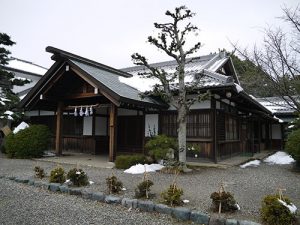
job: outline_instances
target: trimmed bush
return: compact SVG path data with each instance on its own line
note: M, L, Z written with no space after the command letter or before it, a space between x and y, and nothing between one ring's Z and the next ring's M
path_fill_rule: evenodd
M141 155L135 154L137 155L121 155L116 157L115 163L115 167L118 169L127 169L134 165L139 164L139 163L142 164L149 163L149 161L146 156L142 155Z
M53 169L50 174L49 182L52 183L61 183L61 184L65 182L66 181L65 172L63 168L59 167L54 169Z
M22 130L15 134L11 133L5 139L5 147L8 157L13 158L30 158L41 157L46 149L47 151L50 141L50 131L48 127L44 125L34 125Z
M165 135L157 135L146 143L145 147L149 154L151 156L157 161L162 159L166 159L168 158L167 156L170 151L170 149L174 149L173 150L177 149L177 143L175 139L167 136Z
M88 177L85 172L81 169L74 168L72 169L68 172L67 177L73 184L74 185L79 187L80 186L86 186L88 183Z
M262 204L262 208L260 209L261 217L265 225L290 225L294 223L295 221L295 215L291 213L289 209L281 203L279 201L279 195L268 195L263 199ZM289 199L283 196L282 200L288 204L290 204L291 203Z
M164 203L170 206L179 206L183 204L181 197L183 194L183 190L180 188L174 183L170 185L168 189L161 193L161 196L163 200L163 204Z
M218 212L219 210L220 202L221 204L221 212L230 212L234 211L238 209L237 204L235 200L233 195L229 192L221 191L223 192L213 192L210 197L212 199L213 207L213 211Z
M286 145L285 146L286 151L296 160L298 166L300 166L300 129L298 129L289 134Z
M150 188L153 184L152 180L146 179L144 180L140 183L138 185L136 189L135 190L135 197L138 198L147 198L147 199L149 198Z
M106 178L106 182L109 193L109 194L114 193L118 193L122 190L123 186L123 183L117 179L117 177L113 175L113 176Z
M44 178L46 174L45 175L44 169L38 166L37 165L34 169L35 173L35 177L36 177L40 179Z

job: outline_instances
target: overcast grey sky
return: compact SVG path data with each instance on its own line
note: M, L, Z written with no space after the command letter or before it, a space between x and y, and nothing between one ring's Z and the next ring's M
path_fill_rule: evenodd
M11 48L12 56L27 60L49 68L53 62L50 58L50 54L45 52L45 47L50 45L117 68L132 66L131 53L138 52L146 56L152 62L156 62L170 59L145 42L148 36L154 34L153 22L165 22L167 18L164 14L167 9L173 10L176 6L185 5L197 14L191 22L201 29L197 37L204 45L198 53L200 55L218 51L218 48L225 48L230 50L231 46L228 40L237 41L243 46L248 46L261 43L263 35L262 28L268 26L277 26L282 23L277 17L282 15L281 7L285 4L289 7L294 7L299 4L298 0L187 0L82 0L0 0L1 13L0 18L0 32L8 33L17 44Z

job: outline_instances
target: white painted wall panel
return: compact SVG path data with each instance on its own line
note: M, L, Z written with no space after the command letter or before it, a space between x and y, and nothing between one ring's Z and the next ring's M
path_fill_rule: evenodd
M145 117L145 136L148 137L150 136L150 130L153 133L158 134L158 114L146 114Z
M93 118L91 117L84 117L83 120L83 135L92 135L92 124Z

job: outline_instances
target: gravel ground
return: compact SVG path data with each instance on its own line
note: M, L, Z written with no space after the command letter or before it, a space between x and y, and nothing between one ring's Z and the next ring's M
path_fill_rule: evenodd
M21 224L48 225L57 224L61 225L78 224L82 225L87 224L116 225L114 224L137 224L135 225L148 224L162 225L169 224L179 224L176 220L168 216L155 213L147 213L134 210L129 211L125 208L120 206L114 206L98 202L85 200L81 198L73 196L61 194L55 194L48 191L26 185L3 179L0 179L0 224L3 225L23 225Z
M235 213L223 215L228 218L245 219L259 222L259 210L263 196L275 193L277 188L286 188L285 194L290 197L295 205L300 209L300 173L292 172L292 165L268 165L263 163L259 167L255 168L251 167L243 169L238 167L233 167L226 169L204 168L200 168L191 173L179 175L177 181L178 185L184 190L184 195L183 199L187 199L191 201L185 207L198 210L212 214L210 209L211 203L210 194L218 189L221 182L227 182L226 190L232 192L240 206L241 210ZM113 173L122 181L127 190L120 196L134 198L134 190L136 186L142 179L144 175L138 175L124 174L122 170L103 169L87 167L81 168L87 173L89 178L96 183L85 188L87 189L105 192L106 190L105 178L109 176ZM0 156L0 175L24 177L33 177L33 168L37 165L41 166L49 175L51 170L57 166L53 163L29 160L6 159ZM174 175L159 173L152 173L149 178L154 182L151 192L157 195L153 201L159 201L159 193L168 187L174 178ZM70 165L63 165L66 171L67 171L75 166Z

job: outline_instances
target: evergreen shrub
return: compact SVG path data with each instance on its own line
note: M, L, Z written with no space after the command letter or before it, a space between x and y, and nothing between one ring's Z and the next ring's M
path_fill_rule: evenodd
M137 154L133 155L121 155L116 157L115 163L115 167L118 169L127 169L134 165L139 164L139 163L142 164L149 163L149 161L146 156Z
M171 149L176 150L177 148L177 143L175 139L167 136L165 135L157 135L151 139L146 143L145 147L149 154L151 156L157 161L162 159L166 159L168 158L167 156Z
M61 183L61 184L65 182L66 181L65 172L63 168L59 167L58 167L54 169L53 169L50 174L49 182L52 183Z
M286 151L296 160L298 166L300 167L300 129L298 129L289 134L285 147Z
M44 125L34 125L22 130L15 134L11 133L5 139L5 149L8 157L13 158L37 158L43 156L44 151L48 149L50 141L50 137L51 133L48 127Z
M260 210L261 218L265 225L290 225L295 223L295 214L292 214L289 209L280 202L279 201L279 195L268 195L266 196L265 196L262 202L262 207ZM291 202L287 197L283 197L282 200L288 204L292 203Z
M86 173L81 169L73 168L68 172L67 177L72 183L74 185L79 187L80 186L84 186L88 185L88 177Z

